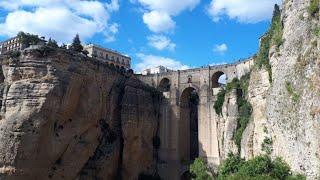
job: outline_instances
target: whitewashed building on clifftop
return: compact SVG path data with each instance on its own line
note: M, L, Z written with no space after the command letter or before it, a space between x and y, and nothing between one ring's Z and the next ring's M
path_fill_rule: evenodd
M131 65L131 58L118 52L117 51L102 47L98 45L94 44L91 44L84 46L84 50L88 51L88 56L91 57L92 57L105 62L116 67L121 68L130 69Z
M160 66L155 67L146 69L142 71L142 75L157 74L168 72L169 72L173 71L165 67L160 65Z
M11 38L5 41L0 43L0 54L2 54L13 51L18 51L22 50L27 47L21 43L20 44L20 40L19 37L15 37Z

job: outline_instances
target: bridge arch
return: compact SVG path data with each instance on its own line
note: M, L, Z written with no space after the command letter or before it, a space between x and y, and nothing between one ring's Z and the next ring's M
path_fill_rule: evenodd
M161 92L166 92L170 91L171 86L171 82L170 81L168 78L163 78L160 82L158 88Z
M182 92L180 98L180 109L179 132L179 151L180 159L182 162L189 163L199 156L199 147L198 124L198 111L199 97L198 93L199 91L193 87L186 87Z
M221 86L226 84L227 77L225 73L222 71L218 71L213 74L211 79L212 83L212 88L217 88L221 87Z

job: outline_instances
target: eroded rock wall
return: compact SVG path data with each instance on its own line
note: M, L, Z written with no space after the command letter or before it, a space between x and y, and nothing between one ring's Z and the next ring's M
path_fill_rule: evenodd
M243 136L242 143L241 155L248 159L260 154L267 153L261 148L265 138L268 138L272 157L282 157L291 167L293 171L304 174L310 179L315 179L320 178L320 143L319 139L320 135L320 77L319 36L314 32L319 26L319 15L312 17L308 11L310 4L310 0L295 0L293 1L285 1L282 7L281 17L283 25L283 44L278 48L274 46L270 49L269 56L272 73L272 82L268 82L268 73L264 68L260 69L256 68L252 69L248 98L252 105L253 109L252 120L248 126Z
M222 107L222 114L218 115L219 114L216 114L218 130L218 136L219 146L220 156L221 160L222 160L226 159L229 153L238 154L238 149L235 143L234 138L234 134L237 128L238 122L238 111L237 98L237 94L236 90L233 90L233 91L226 93L224 103Z
M153 146L152 140L157 134L159 105L161 101L161 97L148 87L132 76L123 74L103 64L88 58L59 50L27 50L18 58L2 57L4 79L1 85L3 90L1 95L2 99L0 127L0 179L7 179L121 179L137 179L140 173L149 174L156 173L155 165L157 153Z
M317 30L320 26L319 19L319 14L312 16L309 9L311 0L295 0L293 1L284 1L281 9L281 22L283 26L282 44L278 47L274 46L270 46L269 59L271 67L271 75L265 67L259 68L255 66L251 69L247 100L251 103L252 109L251 119L242 136L241 145L241 156L247 159L263 154L269 154L273 157L282 157L291 167L294 172L301 173L307 176L308 179L320 179L320 98L320 58L319 51L320 39ZM231 146L234 140L229 138L234 134L235 130L234 126L227 125L229 121L232 124L238 122L234 121L236 113L226 113L226 110L237 106L233 103L231 96L227 94L223 108L223 115L220 119L219 135L219 142L220 156L224 159L227 153L232 150Z
M310 0L295 0L293 1L286 1L283 6L282 17L284 28L283 38L284 42L279 51L272 49L270 52L270 60L272 67L272 85L268 94L266 111L269 135L271 134L273 142L273 155L283 157L291 166L294 171L300 172L305 174L311 179L320 178L320 115L320 60L319 51L320 39L318 34L317 36L314 29L319 28L319 14L312 17L308 11L310 4Z

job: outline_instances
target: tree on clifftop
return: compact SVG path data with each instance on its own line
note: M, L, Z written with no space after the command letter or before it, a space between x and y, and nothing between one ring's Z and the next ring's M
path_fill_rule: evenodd
M37 35L29 34L30 33L25 33L21 31L22 32L19 32L17 36L19 39L20 43L21 43L26 46L29 47L31 45L36 45L40 40Z
M50 38L49 39L47 45L51 47L58 48L59 47L56 41Z
M79 35L77 34L73 40L71 47L71 49L78 52L82 52L83 48L82 44L81 46L81 41Z

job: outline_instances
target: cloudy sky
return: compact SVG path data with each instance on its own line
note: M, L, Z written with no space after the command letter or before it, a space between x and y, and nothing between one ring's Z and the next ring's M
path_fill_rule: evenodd
M0 41L15 35L20 31L28 32L55 39L60 43L69 43L76 33L80 34L83 43L95 43L121 52L132 57L134 70L140 71L148 67L163 65L173 69L183 69L213 64L230 63L250 56L257 52L258 46L258 38L267 30L275 3L281 4L282 0L0 0Z

